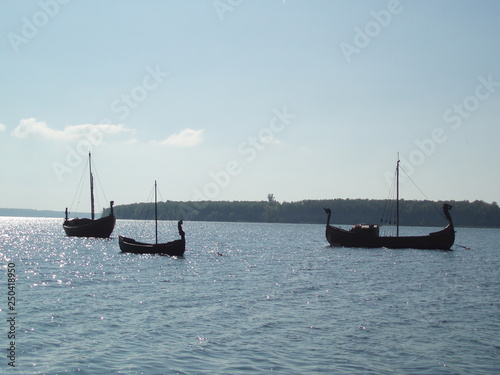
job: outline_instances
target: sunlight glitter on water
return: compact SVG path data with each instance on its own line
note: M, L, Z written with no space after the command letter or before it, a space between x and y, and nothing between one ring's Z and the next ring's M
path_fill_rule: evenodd
M495 328L489 322L500 321L497 297L499 292L497 247L499 231L460 230L464 242L471 243L481 237L482 248L445 253L440 252L346 249L328 248L324 239L324 226L228 223L185 223L188 248L184 259L126 254L119 252L116 237L109 240L64 237L61 219L1 219L4 233L0 238L4 259L15 260L19 278L21 337L19 348L20 368L34 373L82 372L95 373L127 371L131 373L267 373L271 371L284 374L323 373L400 373L449 374L468 371L473 366L476 374L486 374L498 364L498 347L494 346ZM142 233L145 222L117 221L116 233Z

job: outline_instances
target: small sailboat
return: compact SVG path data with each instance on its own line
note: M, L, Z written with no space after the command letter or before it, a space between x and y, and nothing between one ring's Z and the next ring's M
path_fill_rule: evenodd
M122 252L141 254L156 254L172 256L182 257L185 251L185 233L182 228L183 222L182 220L178 221L178 231L181 238L180 239L165 243L158 243L158 222L157 199L157 184L155 180L154 191L155 189L155 243L153 244L139 242L131 238L119 236L119 246Z
M399 167L400 162L398 159L396 170L396 236L381 236L379 233L379 226L376 224L359 224L355 225L349 230L345 230L335 226L330 226L331 210L327 208L324 209L327 214L326 237L331 246L378 248L384 247L394 249L411 248L415 249L442 250L450 250L454 243L455 237L455 232L453 222L449 212L452 206L448 204L443 205L444 215L448 221L448 225L440 231L435 232L422 236L399 236Z
M86 237L109 238L114 229L116 220L113 209L114 202L110 201L110 215L97 219L95 219L94 200L94 188L92 170L92 165L91 154L89 151L90 190L91 206L91 218L79 218L69 219L68 208L65 211L65 219L63 225L63 227L67 236L76 237Z

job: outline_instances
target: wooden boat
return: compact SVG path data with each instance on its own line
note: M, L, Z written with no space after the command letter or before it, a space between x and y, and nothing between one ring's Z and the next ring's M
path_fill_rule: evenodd
M355 225L349 230L345 230L335 226L330 226L331 213L331 209L325 208L327 214L326 237L331 246L378 248L384 247L394 249L411 248L415 249L442 250L450 250L455 241L455 232L453 222L449 210L453 207L448 204L443 204L443 210L448 223L446 227L439 231L422 236L399 236L399 161L398 159L396 173L397 186L396 209L396 236L380 236L379 231L379 226L376 224L361 224Z
M157 199L157 185L155 180L155 244L143 243L127 237L119 236L119 246L122 252L141 254L156 254L180 257L182 257L185 251L185 233L182 228L183 220L178 221L178 231L181 239L176 240L165 243L158 243L158 230Z
M94 201L94 191L92 169L91 153L89 151L90 190L91 204L91 218L79 218L69 219L68 214L68 207L65 211L65 220L63 224L63 227L67 236L76 237L86 237L109 238L114 229L116 221L113 210L113 201L110 202L110 213L108 216L97 219L95 219Z

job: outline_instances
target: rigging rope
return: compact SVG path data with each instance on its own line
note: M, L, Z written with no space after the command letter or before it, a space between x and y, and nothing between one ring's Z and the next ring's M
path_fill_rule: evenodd
M73 207L75 203L75 201L78 195L78 197L77 206L75 210L76 211L78 211L81 198L83 191L83 183L85 179L86 173L87 175L88 166L88 162L87 160L84 170L82 174L76 191L71 204L69 208L69 213L72 212Z
M428 202L430 200L413 180L398 162L394 176L384 208L382 216L380 220L381 225L382 229L384 235L388 235L388 232L393 231L388 228L383 224L389 224L393 230L393 227L396 223L395 218L396 203L395 191L397 169L399 167L403 171L406 176L420 192ZM436 207L436 204L431 206L437 211L438 211L441 216L446 218L443 212Z
M105 204L103 205L102 206L99 200L99 195L97 194L95 194L95 198L97 202L97 206L102 208L108 205L107 204L106 202L109 202L107 198L101 183L98 173L97 169L94 163L92 161L93 174L95 174L99 187L100 188L105 200Z
M162 196L159 188L157 187L158 194L160 198L161 199L159 203L162 203L165 208L166 215L168 221L168 209L167 202ZM171 225L176 228L176 224L177 225L175 221L169 220Z
M427 201L431 201L430 200L423 192L419 187L411 178L405 170L401 167L401 169L405 174L408 178L413 184L420 192ZM446 218L442 210L440 210L434 205L431 206L439 213L440 216Z
M154 186L153 186L150 191L146 200L146 202L148 202L149 203L144 206L146 207L146 214L144 218L142 219L147 220L154 219L154 214L151 214L151 217L150 214L153 206L150 203L149 205L150 202L154 201ZM141 211L141 215L142 217L142 213Z
M386 199L382 216L380 222L382 227L383 235L393 235L395 232L393 225L395 225L395 215L396 205L395 201L396 191L396 172L395 170L391 186L388 195Z
M395 223L391 221L395 219L394 218L395 202L394 204L395 196L395 190L396 178L393 178L393 180L386 202L383 218L381 221L385 219L385 223L391 224Z
M401 166L401 169L405 174L408 178L420 192L424 197L426 200L430 200L429 199L418 186L411 178L403 168Z

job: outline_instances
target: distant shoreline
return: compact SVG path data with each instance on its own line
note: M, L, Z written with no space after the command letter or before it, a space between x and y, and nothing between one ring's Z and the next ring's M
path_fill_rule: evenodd
M350 225L362 223L367 223L388 225L387 217L382 218L383 213L387 211L388 203L394 201L361 199L333 199L329 200L306 200L297 202L257 201L214 201L178 202L170 201L158 203L158 220L173 220L227 222L313 224L326 224L326 215L323 208L330 208L332 212L332 222L341 225ZM449 201L445 202L400 200L400 226L417 226L438 227L447 225L447 221L442 213L443 202L453 205L451 213L455 227L500 228L500 209L496 202L488 203L481 201ZM142 219L146 220L154 218L154 203L135 203L134 204L118 205L114 207L114 212L117 219ZM110 211L106 208L105 215Z
M237 201L175 202L174 201L160 202L158 209L159 220L174 220L224 222L271 223L310 224L326 224L326 216L322 208L332 208L332 222L341 225L351 225L361 223L370 223L388 225L387 222L381 222L381 216L387 203L386 200L352 199L333 199L331 200L306 200L297 202ZM500 209L496 202L488 203L481 201L448 201L453 207L451 214L456 227L485 228L500 228ZM438 227L446 225L446 221L441 214L442 202L400 200L400 226ZM153 219L154 203L134 203L114 206L114 212L117 219L140 220L148 220ZM58 218L64 219L65 215L64 211L0 208L0 217L35 217ZM69 217L90 217L90 213L80 212L71 212ZM109 209L105 209L103 215L109 215ZM102 216L98 212L97 217Z
M0 208L0 217L34 217L57 218L65 218L65 211L42 210L30 209L6 208ZM90 216L90 213L77 212L77 213L71 214L71 217L86 217Z

